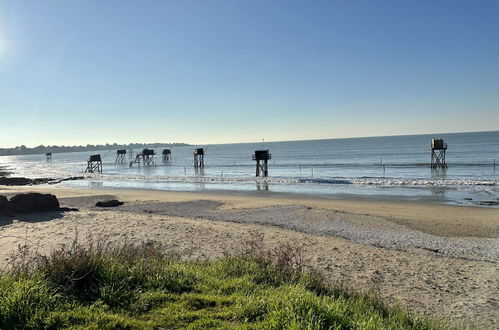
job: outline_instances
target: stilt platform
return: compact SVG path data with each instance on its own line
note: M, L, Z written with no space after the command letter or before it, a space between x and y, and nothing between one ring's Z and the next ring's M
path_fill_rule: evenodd
M272 158L270 153L269 150L256 150L252 157L252 159L256 161L256 177L261 177L259 176L268 177L268 161Z
M99 154L95 155L91 155L87 161L87 167L85 171L85 173L93 173L95 172L102 173L102 164L101 155Z

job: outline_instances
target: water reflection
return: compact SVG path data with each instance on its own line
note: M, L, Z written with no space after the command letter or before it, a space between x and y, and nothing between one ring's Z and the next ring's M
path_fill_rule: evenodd
M103 185L103 181L91 181L90 180L89 185L94 188L102 187Z
M437 168L435 169L431 169L431 173L430 178L433 179L445 179L447 176L447 169L445 168Z
M199 177L205 176L205 174L204 167L195 167L195 175L197 176L201 176Z
M257 181L256 184L257 191L267 191L269 190L269 186L267 182L266 181L262 181L262 182Z
M432 196L436 197L440 197L441 198L445 197L446 191L446 189L442 187L430 187L430 191Z

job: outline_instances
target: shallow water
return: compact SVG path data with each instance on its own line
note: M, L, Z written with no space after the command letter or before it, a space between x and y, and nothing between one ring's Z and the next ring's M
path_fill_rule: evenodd
M290 192L335 197L350 196L361 196L428 200L461 204L472 204L478 201L499 201L499 165L494 169L494 160L499 163L499 131L489 132L381 137L237 144L180 147L172 149L173 162L169 163L161 162L161 149L156 149L156 166L128 166L128 161L124 164L115 164L116 150L54 154L52 162L46 162L44 155L11 156L0 157L0 165L6 165L14 172L13 176L40 177L60 177L81 175L86 167L86 160L90 154L101 153L103 160L104 174L90 174L85 180L64 183L68 185L111 188L141 188L167 190L210 191L214 190ZM448 145L447 156L448 170L431 170L429 145L433 137L443 138ZM251 158L253 152L259 149L269 149L272 155L269 165L269 179L255 180L255 163ZM192 151L195 147L205 147L205 167L203 171L194 171Z

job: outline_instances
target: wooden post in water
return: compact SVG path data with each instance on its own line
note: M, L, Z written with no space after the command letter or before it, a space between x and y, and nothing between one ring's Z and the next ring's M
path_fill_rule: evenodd
M268 177L268 161L272 158L270 153L269 150L256 150L252 157L252 159L256 161L256 177L262 176L264 177Z
M446 160L445 158L446 154L447 146L443 139L432 139L431 148L431 167L432 169L441 168L447 168Z

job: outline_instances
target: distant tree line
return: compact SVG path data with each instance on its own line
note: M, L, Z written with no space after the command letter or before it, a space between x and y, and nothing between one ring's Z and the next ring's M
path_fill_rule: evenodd
M142 143L120 144L115 143L111 144L107 143L104 145L94 145L88 144L85 146L82 145L78 146L48 146L40 145L36 147L30 148L23 145L12 148L0 148L0 156L15 155L44 154L49 152L54 153L74 152L85 151L110 150L117 149L132 149L155 148L167 148L183 146L188 146L188 144L182 143Z

